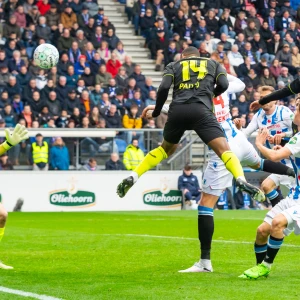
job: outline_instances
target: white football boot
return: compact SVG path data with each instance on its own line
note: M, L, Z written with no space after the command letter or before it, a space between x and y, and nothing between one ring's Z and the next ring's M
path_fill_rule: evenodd
M213 272L213 267L212 269L211 261L209 260L199 260L201 261L197 262L191 267L187 269L178 271L178 272L183 273L190 273L207 272Z
M11 266L5 265L5 264L0 261L0 269L10 270L15 269Z

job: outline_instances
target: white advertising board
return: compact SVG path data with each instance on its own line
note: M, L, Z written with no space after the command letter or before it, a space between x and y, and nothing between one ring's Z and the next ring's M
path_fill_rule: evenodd
M0 191L2 198L2 202L8 211L12 211L18 199L21 198L25 201L21 211L28 212L48 212L71 211L121 211L144 210L180 210L182 198L181 192L177 190L177 184L178 178L182 173L182 171L152 171L143 175L138 182L128 193L125 197L121 199L117 196L116 191L117 184L123 179L131 173L129 172L110 171L90 172L64 172L52 171L46 172L22 171L2 171L0 174ZM197 171L193 173L198 176L199 182L201 182L202 171Z

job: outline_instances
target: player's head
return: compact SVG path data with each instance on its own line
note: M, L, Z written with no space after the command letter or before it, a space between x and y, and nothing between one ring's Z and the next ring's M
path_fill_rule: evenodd
M189 47L183 50L181 56L181 58L196 57L200 57L200 54L198 49L194 47L190 46Z
M273 92L274 92L274 87L270 86L263 86L259 88L258 91L260 94L260 96L261 98L266 96ZM275 108L277 100L270 102L269 103L262 106L263 110L266 112L272 111Z

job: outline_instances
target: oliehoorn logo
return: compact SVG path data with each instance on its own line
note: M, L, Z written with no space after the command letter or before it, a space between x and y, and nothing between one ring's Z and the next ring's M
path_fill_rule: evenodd
M49 193L49 200L51 204L59 206L88 206L92 205L96 202L96 198L95 193L87 191L79 190L77 188L77 183L76 178L72 177L69 182L69 185L67 190L59 190L53 191Z
M169 184L168 180L166 178L162 180L161 179L161 183L160 190L156 189L155 190L147 191L143 193L143 202L148 205L161 206L174 206L182 203L182 192L178 190L171 190Z

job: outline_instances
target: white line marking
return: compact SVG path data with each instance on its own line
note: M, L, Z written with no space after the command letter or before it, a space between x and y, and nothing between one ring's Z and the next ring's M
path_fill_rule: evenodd
M183 240L198 241L198 239L196 238L185 237L169 236L150 235L146 234L101 234L99 235L108 236L119 236L138 237L156 238L159 239L172 239ZM213 240L213 242L219 243L238 244L253 244L253 242L242 241L228 240ZM300 246L299 245L287 244L283 244L285 243L281 244L286 247L295 248L300 248Z
M29 297L41 300L62 300L62 299L49 296L36 294L35 293L25 292L26 291L12 289L1 286L0 287L0 292L8 293L9 294L13 294L25 297Z

